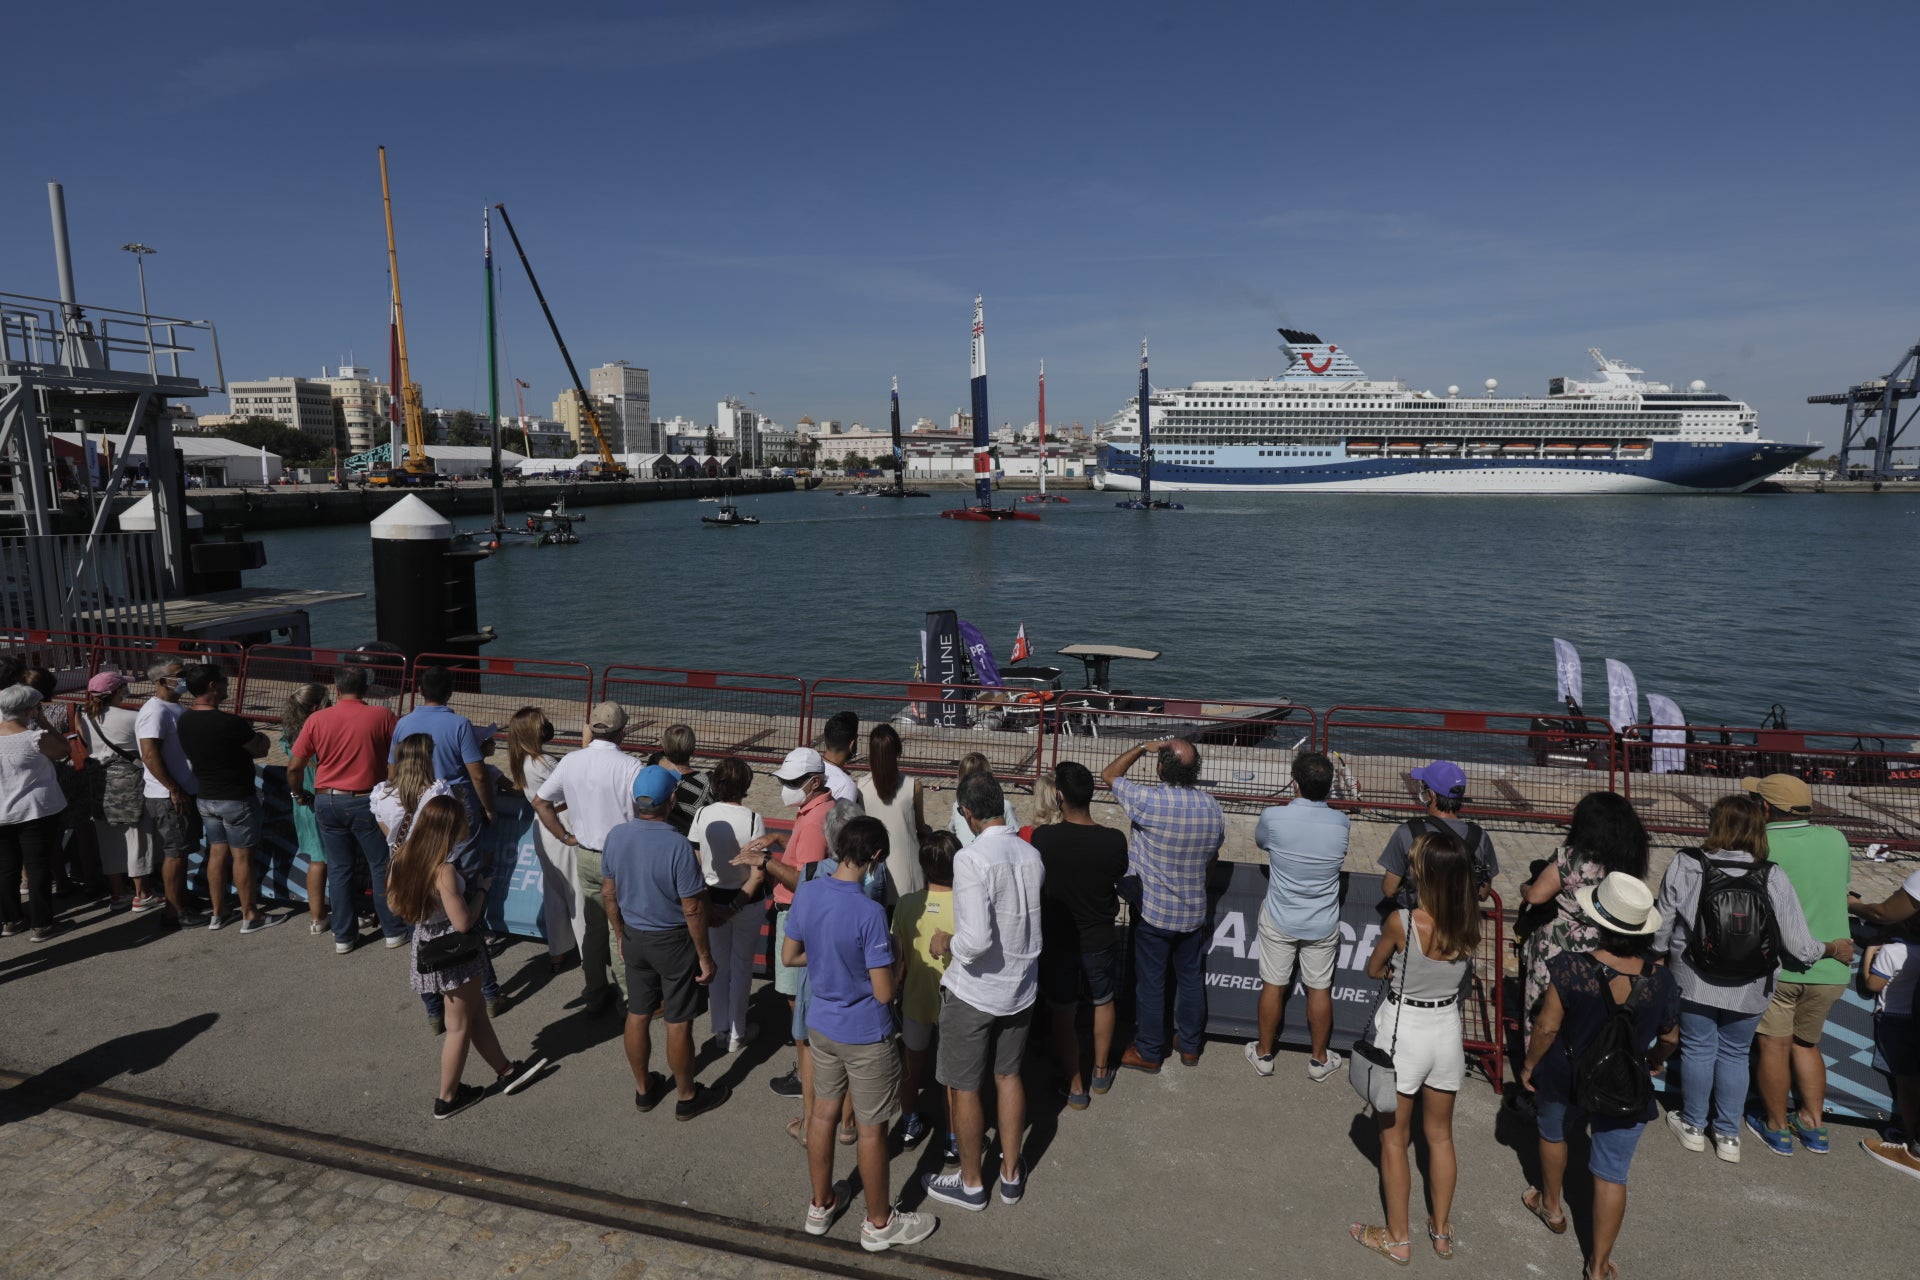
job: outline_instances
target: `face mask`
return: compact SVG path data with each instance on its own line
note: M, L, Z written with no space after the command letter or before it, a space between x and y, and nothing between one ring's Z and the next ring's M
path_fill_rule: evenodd
M552 741L555 736L555 730L551 722L544 722L539 735L541 743L544 744Z
M782 784L781 789L781 803L788 807L797 807L804 803L808 794L803 790Z
M174 685L174 690L177 696L184 697L188 695L188 689L187 684L184 678L176 678Z

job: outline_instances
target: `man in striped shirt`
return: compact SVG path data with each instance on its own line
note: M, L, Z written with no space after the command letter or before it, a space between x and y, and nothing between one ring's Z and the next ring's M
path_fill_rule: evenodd
M1176 1047L1185 1066L1197 1065L1205 1023L1204 962L1207 939L1207 874L1225 839L1224 815L1217 800L1198 786L1200 758L1192 743L1178 738L1142 744L1119 756L1101 775L1131 823L1130 862L1141 882L1142 902L1135 933L1137 1031L1119 1066L1156 1074L1165 1058L1166 980L1170 968L1175 982ZM1125 775L1148 751L1156 754L1159 785L1129 781Z

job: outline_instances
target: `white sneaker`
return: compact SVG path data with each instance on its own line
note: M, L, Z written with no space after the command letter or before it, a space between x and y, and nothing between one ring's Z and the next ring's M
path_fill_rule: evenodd
M387 949L395 949L407 946L410 940L405 934L396 936L386 936L383 943Z
M1306 1066L1307 1076L1315 1083L1323 1082L1338 1072L1344 1061L1343 1056L1329 1049L1324 1060L1317 1061L1309 1057Z
M351 940L347 941L340 941L336 940L334 946L335 953L338 955L347 955L355 949L355 942Z
M310 922L309 930L311 935L318 936L331 933L330 916L323 916Z
M930 1236L938 1225L938 1219L930 1215L902 1211L896 1207L892 1211L888 1222L884 1227L876 1228L867 1220L863 1218L860 1236L860 1242L863 1249L870 1252L880 1252L894 1246L916 1244Z
M1723 1161L1730 1163L1739 1163L1741 1158L1740 1141L1739 1136L1729 1136L1714 1132L1711 1137L1716 1156Z
M826 1234L840 1215L844 1212L850 1202L851 1190L847 1182L836 1182L832 1188L832 1204L821 1206L809 1203L805 1221L805 1228L808 1234L818 1236Z
M1263 1057L1259 1054L1257 1042L1248 1042L1244 1050L1246 1058L1260 1077L1271 1077L1274 1072L1274 1063L1272 1055Z
M1699 1152L1706 1150L1707 1140L1705 1131L1687 1124L1679 1111L1669 1111L1666 1117L1667 1126L1684 1148L1690 1151Z

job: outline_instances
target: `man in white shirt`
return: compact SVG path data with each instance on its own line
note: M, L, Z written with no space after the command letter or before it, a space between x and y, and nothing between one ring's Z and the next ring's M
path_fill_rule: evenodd
M136 720L136 739L144 770L143 793L145 821L154 832L162 854L162 882L168 906L163 916L165 924L195 928L207 921L189 909L187 895L188 857L199 847L202 834L196 799L199 785L178 738L178 724L185 711L180 680L185 664L176 658L155 663L148 672L156 691L139 709Z
M562 757L531 803L538 819L555 841L577 848L576 915L585 917L585 936L581 941L587 1011L590 1016L625 1007L627 994L624 966L615 964L613 937L604 907L602 854L609 832L633 818L632 784L644 766L641 759L625 752L620 746L627 724L626 712L616 701L599 703L590 713L584 748ZM572 830L560 821L559 808L566 808ZM621 999L617 1007L614 998L616 985Z
M957 801L976 838L955 859L953 895L955 933L935 932L929 948L934 957L951 957L942 985L942 1006L936 1078L953 1091L952 1125L960 1146L961 1168L953 1174L929 1174L922 1180L929 1196L974 1212L986 1208L988 1193L983 1177L985 1120L979 1085L990 1063L998 1099L997 1126L1003 1155L998 1170L1002 1203L1018 1204L1024 1192L1025 1168L1021 1153L1027 1106L1020 1071L1038 986L1038 963L1042 947L1041 890L1045 872L1039 852L1004 825L1005 797L995 777L981 770L961 781Z
M845 767L856 757L859 722L857 712L843 711L832 716L824 723L819 753L823 762L827 790L834 800L863 805L857 786Z

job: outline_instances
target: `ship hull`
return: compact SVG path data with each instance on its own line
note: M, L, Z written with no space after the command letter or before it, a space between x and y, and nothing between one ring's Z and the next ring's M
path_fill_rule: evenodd
M1156 458L1152 476L1153 488L1191 492L1336 492L1445 495L1504 494L1519 495L1722 494L1743 492L1815 451L1813 447L1767 443L1656 441L1646 459L1396 457L1336 458L1314 465L1273 466L1252 458L1237 466L1233 450L1219 449L1212 464L1182 463ZM1098 451L1103 488L1132 492L1140 489L1138 452L1108 444Z

